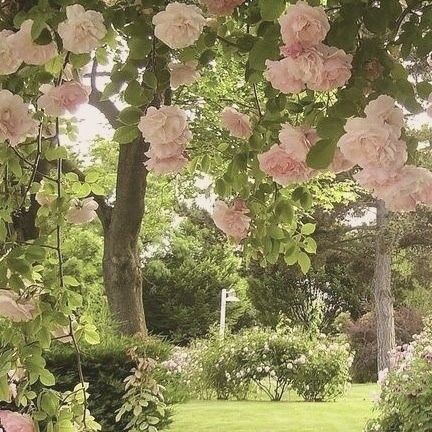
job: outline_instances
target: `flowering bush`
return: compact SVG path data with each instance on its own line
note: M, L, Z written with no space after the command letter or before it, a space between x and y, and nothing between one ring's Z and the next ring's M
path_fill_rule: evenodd
M377 407L379 411L377 418L371 421L366 428L366 432L391 432L395 431L406 432L430 432L432 427L432 323L430 320L425 329L412 343L400 346L392 353L395 364L394 370L389 373L385 371L381 373L379 382L382 386L380 398Z
M349 380L349 370L352 360L348 344L330 338L324 335L311 334L297 328L290 329L282 328L275 330L254 328L237 335L230 335L224 339L214 336L198 345L193 355L195 363L191 369L195 388L198 382L200 388L208 388L211 397L214 393L219 398L246 398L249 392L255 388L274 401L281 400L288 389L294 389L306 400L322 400L333 399L343 393ZM201 397L209 396L201 391Z

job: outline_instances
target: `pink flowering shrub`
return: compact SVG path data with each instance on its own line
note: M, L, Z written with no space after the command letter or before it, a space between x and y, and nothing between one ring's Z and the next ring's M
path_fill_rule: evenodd
M366 428L366 432L391 432L395 431L412 432L430 432L432 422L432 413L430 409L432 401L432 323L430 320L421 334L415 337L413 342L396 348L392 353L395 364L394 370L382 373L380 378L381 390L381 395L376 407L377 411L375 419L371 420Z
M263 328L249 329L238 335L228 335L223 339L216 335L196 344L193 354L190 380L192 387L196 389L199 397L211 397L215 395L220 399L236 398L245 400L251 392L256 392L271 400L277 401L282 399L286 391L293 389L306 400L316 401L333 399L343 394L349 381L349 372L352 359L349 346L345 340L332 338L312 332L306 332L299 328L287 328L282 326L276 330Z

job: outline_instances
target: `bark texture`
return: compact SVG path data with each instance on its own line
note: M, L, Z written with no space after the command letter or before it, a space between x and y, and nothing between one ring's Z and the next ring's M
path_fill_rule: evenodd
M374 277L373 283L377 326L377 337L378 351L377 355L378 371L381 371L387 368L391 369L392 365L390 351L396 346L395 337L394 312L393 299L391 288L391 248L386 241L386 233L388 212L383 201L377 201L377 210L376 227L377 231L376 242L376 251Z

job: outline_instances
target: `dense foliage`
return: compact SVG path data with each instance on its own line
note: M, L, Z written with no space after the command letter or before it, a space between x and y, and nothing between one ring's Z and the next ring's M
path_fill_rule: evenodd
M400 346L394 351L395 369L386 375L381 376L382 387L380 399L377 407L379 411L376 420L370 422L366 431L387 432L399 431L404 432L426 432L431 430L432 426L432 376L431 372L432 358L432 332L430 321L424 332L417 336L414 342Z

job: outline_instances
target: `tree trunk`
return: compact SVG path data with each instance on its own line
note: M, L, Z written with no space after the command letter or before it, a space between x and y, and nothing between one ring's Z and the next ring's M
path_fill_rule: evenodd
M130 335L137 334L146 335L147 331L144 313L142 291L142 278L139 251L139 235L144 213L144 200L147 183L147 171L144 165L145 157L144 153L147 149L147 145L141 137L132 143L120 147L118 166L116 192L116 201L111 213L108 223L103 223L104 229L104 248L103 267L104 283L110 309L119 323L122 333Z
M377 326L377 344L378 348L377 357L378 372L387 368L391 369L392 365L390 351L395 348L395 335L394 316L393 297L391 291L391 249L386 242L386 236L387 218L388 212L383 201L379 200L377 204L376 226L377 230L374 278L373 284L374 288L375 310Z

